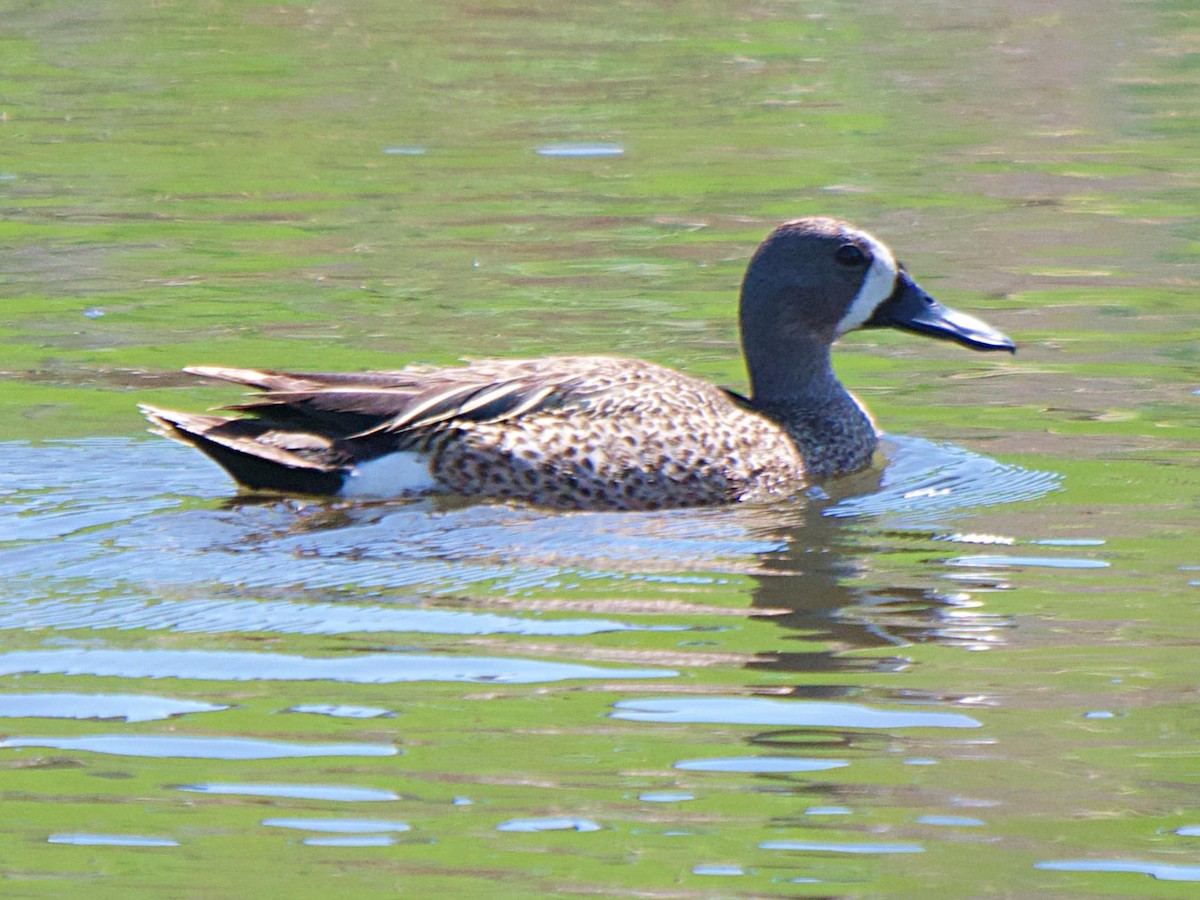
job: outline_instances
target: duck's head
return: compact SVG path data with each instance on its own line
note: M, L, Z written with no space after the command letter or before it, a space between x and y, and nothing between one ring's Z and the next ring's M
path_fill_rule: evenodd
M953 341L975 350L1016 350L1010 338L976 318L941 305L919 287L884 243L847 223L827 218L802 218L779 225L761 244L751 259L742 286L740 321L743 345L756 393L786 394L802 381L821 375L828 365L828 347L839 337L858 328L891 327Z

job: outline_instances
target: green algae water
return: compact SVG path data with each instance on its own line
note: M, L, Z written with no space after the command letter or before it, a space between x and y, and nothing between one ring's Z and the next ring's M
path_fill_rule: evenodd
M928 896L1195 897L1200 879L1200 721L1194 648L1200 587L1200 360L1196 13L1167 0L949 5L928 0L657 4L110 3L17 5L0 28L0 606L0 894L6 897L649 896L683 897ZM813 213L845 217L889 242L929 292L1011 334L1020 351L1003 360L896 333L851 334L836 351L838 372L888 433L878 467L782 505L645 514L562 514L515 506L434 501L353 504L238 498L222 474L195 452L145 435L136 400L189 409L237 401L237 391L177 374L186 363L353 370L477 357L599 352L643 357L744 389L734 318L738 283L751 249L779 220Z

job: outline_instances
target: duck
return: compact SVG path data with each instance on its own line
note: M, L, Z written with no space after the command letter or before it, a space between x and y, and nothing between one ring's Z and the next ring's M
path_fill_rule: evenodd
M437 493L574 510L648 510L780 499L871 466L880 435L867 409L838 381L830 360L835 341L854 330L889 327L956 343L975 350L1016 352L1012 340L980 319L944 306L920 288L884 242L841 220L808 216L783 223L766 236L749 260L740 291L739 327L750 390L746 395L648 361L608 356L552 356L535 359L481 359L450 367L411 365L397 370L356 373L303 373L206 365L185 368L186 373L255 389L247 401L198 415L140 404L153 432L195 447L224 469L242 491L355 498L415 497Z

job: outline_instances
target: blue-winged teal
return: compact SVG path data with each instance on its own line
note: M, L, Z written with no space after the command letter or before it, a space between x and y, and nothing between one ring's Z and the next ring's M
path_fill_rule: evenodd
M749 398L649 362L607 357L553 357L531 360L483 360L452 368L410 367L397 371L356 374L300 374L206 366L186 369L194 374L250 386L259 391L250 402L227 408L241 417L183 413L143 406L157 432L195 446L225 468L240 485L251 490L350 496L404 496L436 491L517 500L561 508L638 509L706 505L792 494L810 483L868 467L878 439L868 412L841 386L830 364L830 349L836 338L856 328L890 326L950 340L978 350L1014 350L1009 338L973 317L946 309L919 288L883 243L846 223L826 218L806 218L783 224L766 238L750 260L741 291L740 327L751 387Z

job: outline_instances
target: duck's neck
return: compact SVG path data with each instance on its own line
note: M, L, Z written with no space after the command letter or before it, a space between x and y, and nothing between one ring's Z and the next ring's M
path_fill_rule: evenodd
M877 443L876 429L870 417L859 403L842 385L832 369L829 346L824 344L799 347L790 342L786 352L747 353L754 405L786 431L801 453L809 480L820 480L862 469L869 464Z

